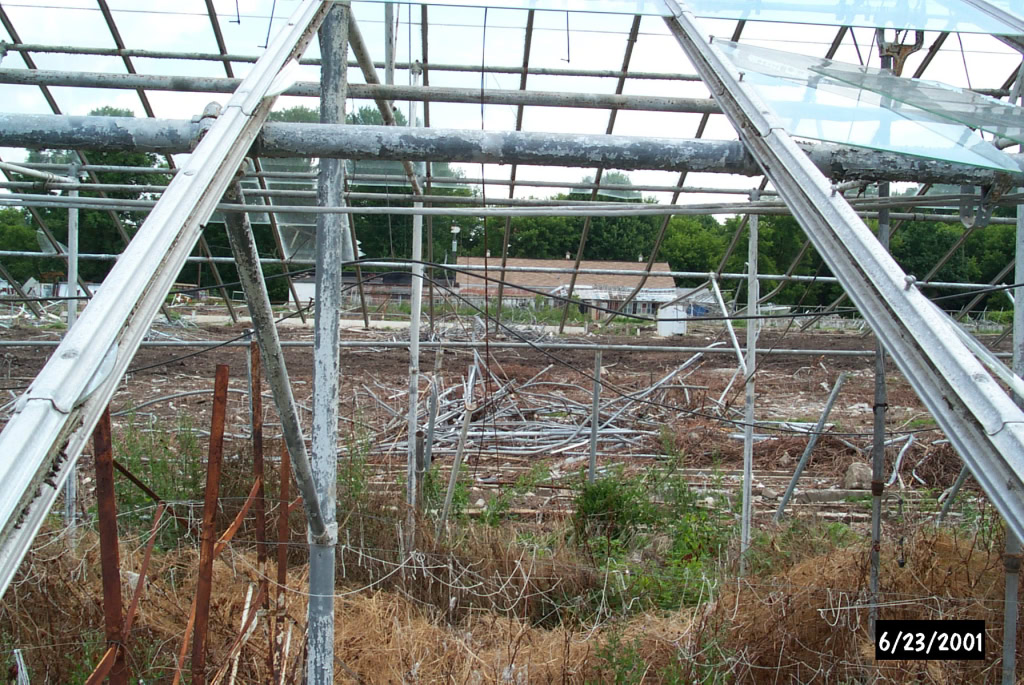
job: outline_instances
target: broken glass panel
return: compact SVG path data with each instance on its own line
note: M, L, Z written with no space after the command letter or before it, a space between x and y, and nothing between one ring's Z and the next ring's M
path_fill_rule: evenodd
M782 126L793 135L807 138L1009 171L1019 172L1020 168L1010 157L982 139L980 135L959 123L938 117L927 111L874 92L854 87L809 68L801 61L821 63L826 61L781 53L795 59L780 59L777 51L742 46L726 41L715 41L718 46L777 115Z
M721 19L897 29L912 29L947 32L1017 35L1019 31L1012 26L962 0L685 0L696 16ZM997 0L994 4L1001 9L1019 17L1024 16L1024 0Z

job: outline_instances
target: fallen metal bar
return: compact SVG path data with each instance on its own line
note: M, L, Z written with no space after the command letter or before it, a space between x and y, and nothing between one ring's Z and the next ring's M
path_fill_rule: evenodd
M324 3L306 0L272 43L190 157L181 174L176 177L105 280L103 290L94 298L25 394L19 399L15 413L0 435L0 479L5 485L0 496L0 591L5 590L56 497L56 490L43 482L62 449L65 457L52 475L59 488L72 469L101 412L106 407L199 234L275 100L266 94L282 66L302 52L328 8Z
M800 477L808 464L814 448L824 429L825 424L846 379L846 372L839 375L827 400L818 421L808 439L808 443L803 452L788 486L781 498L773 519L773 523L779 523L784 514L784 510L793 494Z
M445 526L452 504L459 471L463 457L469 428L475 408L472 398L472 386L467 390L467 399L465 403L463 421L453 464L451 471L442 512L437 525L435 537L440 538Z
M749 91L739 75L698 26L694 17L674 0L662 0L674 15L665 19L668 27L706 82L751 153L763 164L766 173L834 274L838 276L854 302L978 480L1015 535L1024 536L1024 465L1019 456L1024 453L1024 415L951 330L949 321L938 312L875 239L870 230L776 122L767 106Z
M223 457L223 439L229 377L229 366L218 364L216 371L210 435L201 537L197 590L195 595L197 608L193 638L192 663L192 683L202 685L206 684L206 642L209 617L215 542L216 538L215 527Z
M99 530L105 635L107 643L117 651L110 669L110 684L115 685L127 685L129 674L124 650L121 646L124 640L117 523L116 504L114 486L110 415L109 408L101 417L94 432L94 452L97 510Z
M252 154L268 157L328 157L350 159L416 160L420 161L603 167L623 170L644 169L720 173L760 176L761 169L739 141L521 132L288 123L271 122L254 139ZM78 117L58 115L0 114L0 146L142 151L164 154L190 152L199 140L202 124L188 120L142 119L119 117ZM1002 181L1010 185L1024 185L1024 172L1012 174L989 169L825 143L798 145L821 171L838 180L906 181L987 185ZM1008 155L1020 164L1020 154Z

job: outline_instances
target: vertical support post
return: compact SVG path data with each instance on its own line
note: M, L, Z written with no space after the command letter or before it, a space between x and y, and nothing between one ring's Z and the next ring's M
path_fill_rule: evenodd
M809 438L808 443L798 463L791 481L781 499L773 520L777 524L782 518L785 508L794 492L799 479L807 465L813 450L824 429L825 424L846 378L846 373L842 372L839 376L827 400L822 413L812 433Z
M1021 564L1021 542L1011 531L1007 530L1004 560L1005 580L1003 643L1002 685L1013 685L1017 682L1015 674L1016 668L1016 649L1018 606L1018 587Z
M437 385L438 381L436 372L430 386L430 395L428 401L428 414L426 436L424 450L424 470L429 471L432 460L432 448L434 437L439 398ZM438 350L436 353L439 357L442 351Z
M254 476L261 484L253 505L255 521L255 533L257 544L257 562L266 583L267 563L265 486L265 475L264 452L261 358L259 345L255 339L251 339L249 348L250 406L251 434Z
M590 447L588 473L588 483L593 484L596 478L596 464L597 442L600 421L599 410L601 383L602 351L598 349L595 353L591 424Z
M416 497L417 504L422 510L423 502L423 493L424 475L426 470L425 463L425 447L424 443L425 433L423 430L417 430L415 437L415 448L416 458L415 463L417 490Z
M1016 658L1016 646L1018 611L1017 595L1021 562L1021 542L1007 527L1004 562L1005 572L1005 592L1004 611L1002 684L1015 684ZM1014 297L1014 305L1012 355L1013 372L1018 375L1024 374L1024 304L1024 298ZM1015 269L1014 282L1018 284L1020 278L1024 278L1024 206L1017 206ZM1024 398L1016 394L1014 398L1018 406L1024 407ZM1024 76L1024 63L1022 63L1022 73L1017 76L1019 81Z
M68 210L68 272L67 276L68 288L66 295L73 299L67 299L67 326L69 331L76 321L77 315L77 300L72 298L77 296L78 288L79 221L79 211L77 207L71 206ZM71 544L75 545L77 534L77 469L72 469L65 482L65 523L67 527ZM78 167L72 164L69 168L69 176L78 178ZM78 197L80 191L76 188L69 191L68 196L74 199Z
M120 647L124 640L123 632L122 603L114 480L110 414L108 409L102 415L93 433L96 483L97 510L99 525L105 635L108 646L117 647L115 661L109 676L111 685L128 685L128 672L124 649Z
M408 509L406 526L408 538L408 547L411 551L415 546L415 512L417 508L417 494L420 489L417 482L416 463L416 434L418 430L418 406L420 322L422 311L422 299L424 268L422 260L422 243L423 215L413 215L412 232L411 316L409 332L410 338L409 381L408 437L407 486L407 501ZM415 102L410 102L409 127L416 127L417 110ZM419 70L413 69L414 86L419 84ZM423 206L422 202L415 202L414 207L418 208Z
M880 571L881 504L884 486L885 430L885 418L887 406L886 369L886 350L879 340L876 344L875 369L875 386L871 489L872 494L871 542L869 587L871 596L869 614L869 635L874 639L876 623L878 616L879 569ZM879 211L878 228L878 239L883 248L888 251L890 236L889 209L883 208ZM891 194L888 182L878 184L878 198L887 198ZM883 58L883 67L888 66L884 63L887 58ZM891 67L891 56L888 61Z
M212 575L216 537L215 524L223 454L223 442L229 374L229 366L217 365L216 370L207 470L207 480L205 490L198 579L196 594L196 615L194 627L192 659L192 684L204 685L206 681L206 639L208 630L210 598L212 586Z
M310 555L309 598L307 620L307 676L310 683L334 683L334 583L337 534L336 507L338 402L340 369L339 358L342 262L354 258L347 214L320 214L317 219L316 260L316 310L314 350L314 397L313 402L312 463L313 479L328 534L319 540L311 538ZM320 123L342 124L345 120L344 108L347 91L347 64L349 9L348 5L336 4L328 12L319 33L322 62ZM344 161L321 159L318 183L318 206L339 206L344 204Z
M271 666L272 682L283 682L283 675L287 650L284 633L286 618L287 554L290 537L289 518L289 505L290 459L287 445L282 443L281 457L279 475L280 486L278 502L277 536L278 542L276 551L277 573L276 583L277 587L274 617L271 628L270 650L271 654L268 658ZM277 654L277 664L281 672L281 679L278 679L274 663L274 654Z
M754 389L754 376L756 368L756 348L758 333L758 321L755 317L747 320L746 338L744 438L740 560L739 567L739 574L742 578L746 571L746 556L751 540L752 496L753 440L754 420L755 416L754 407L755 396ZM756 316L759 296L759 284L757 279L758 261L758 215L754 214L749 216L748 227L748 276L747 311L750 316ZM751 193L750 200L755 203L759 198L759 191L755 190Z
M384 6L385 15L385 84L390 85L394 85L395 62L395 38L394 3L388 2Z

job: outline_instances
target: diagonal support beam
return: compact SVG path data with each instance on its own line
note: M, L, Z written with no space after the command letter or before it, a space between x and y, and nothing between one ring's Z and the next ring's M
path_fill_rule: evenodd
M0 435L0 480L5 484L0 494L0 593L5 591L23 557L108 402L202 230L266 118L275 97L267 95L281 68L302 54L324 17L331 3L304 0L264 53L163 195L79 319L17 404L15 412ZM322 539L327 531L315 505L306 510L314 539ZM296 462L298 483L311 480L310 465Z
M831 184L772 117L769 108L749 91L734 68L698 26L694 15L674 0L662 0L673 16L665 18L669 29L692 62L743 141L850 296L1004 518L1015 535L1024 535L1024 415L952 330L949 320L937 311L877 241L843 197L833 191Z

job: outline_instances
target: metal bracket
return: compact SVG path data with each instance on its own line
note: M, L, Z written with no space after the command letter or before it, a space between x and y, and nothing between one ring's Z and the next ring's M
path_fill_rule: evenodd
M1001 182L995 184L981 187L979 196L974 196L974 185L961 185L961 195L970 197L963 197L960 202L959 218L965 228L982 228L988 225L996 203L1009 187Z
M878 28L875 33L880 57L893 57L892 71L897 76L901 76L905 61L910 55L922 49L924 42L924 31L915 31L915 41L911 44L900 42L899 31L896 31L895 41L887 41L884 37L884 29Z

